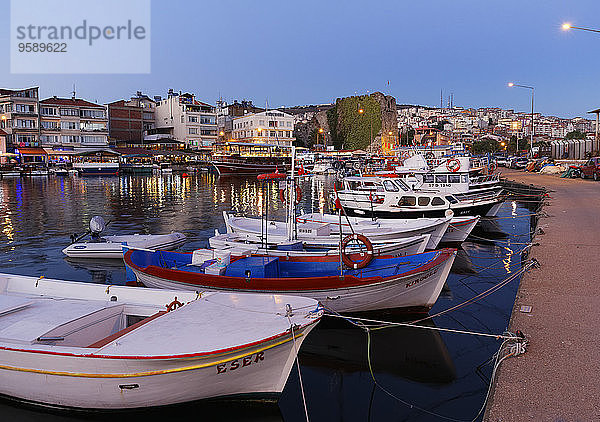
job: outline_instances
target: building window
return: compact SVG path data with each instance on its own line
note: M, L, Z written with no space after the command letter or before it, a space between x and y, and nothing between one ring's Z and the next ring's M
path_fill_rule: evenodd
M52 107L41 107L41 114L44 115L54 116L58 115L57 109Z
M189 128L189 134L195 134L193 135L197 134L197 128Z
M196 116L188 116L188 122L197 123L198 121L198 117Z
M57 121L41 121L41 124L42 128L47 129L57 129L59 128L58 123Z
M78 114L82 117L93 118L104 118L105 116L104 110L88 110L82 109L84 110L80 110L80 114Z
M66 121L61 121L61 129L74 130L78 129L77 124L76 122Z
M65 108L61 108L60 110L60 114L63 116L79 116L79 113L77 109Z

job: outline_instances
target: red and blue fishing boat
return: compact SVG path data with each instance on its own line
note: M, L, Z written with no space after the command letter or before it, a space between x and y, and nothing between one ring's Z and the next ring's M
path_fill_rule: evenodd
M399 257L383 256L373 256L371 243L356 234L344 239L341 256L274 256L250 254L233 256L224 251L203 250L204 256L199 259L199 254L150 250L130 249L125 252L124 259L127 269L135 274L137 281L149 287L201 291L219 291L294 295L316 299L328 310L339 312L357 312L397 308L404 308L411 311L425 311L430 309L436 301L447 278L456 254L456 249L444 249L418 254ZM365 242L366 253L346 253L346 245L355 240Z

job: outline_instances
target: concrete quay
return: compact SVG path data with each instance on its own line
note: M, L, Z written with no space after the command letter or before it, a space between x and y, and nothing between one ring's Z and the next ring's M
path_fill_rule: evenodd
M557 176L502 169L502 177L517 182L545 187L551 191L549 203L542 209L549 217L539 219L538 226L544 231L533 239L540 245L532 247L529 257L537 259L542 266L523 275L517 295L509 327L510 331L521 330L530 341L525 354L507 359L500 365L483 421L496 422L525 421L600 421L600 258L600 183L589 180L563 179ZM531 313L520 312L521 305L532 306Z

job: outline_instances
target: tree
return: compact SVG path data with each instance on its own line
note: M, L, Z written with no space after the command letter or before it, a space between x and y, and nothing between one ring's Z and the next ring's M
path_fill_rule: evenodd
M578 130L574 130L566 134L565 139L586 139L586 134Z
M472 152L475 154L492 153L496 152L500 150L500 145L497 140L489 139L482 139L484 140L477 141L473 143Z

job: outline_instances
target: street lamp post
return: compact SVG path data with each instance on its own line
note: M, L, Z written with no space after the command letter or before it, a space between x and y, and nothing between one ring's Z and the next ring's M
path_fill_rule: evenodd
M533 157L533 148L534 126L534 87L529 86L525 85L516 84L512 82L508 83L509 88L510 87L519 87L529 89L531 90L531 121L530 152L532 159Z

